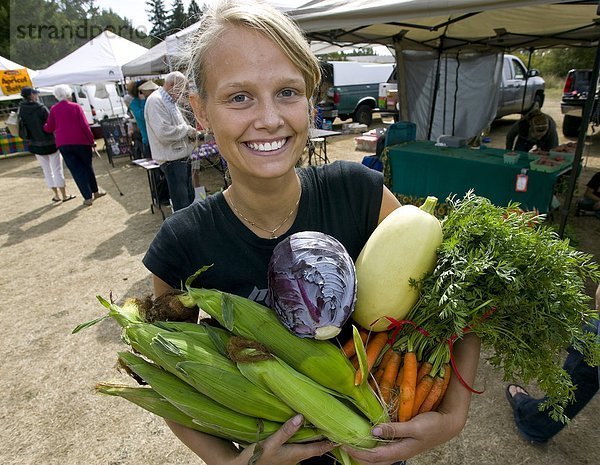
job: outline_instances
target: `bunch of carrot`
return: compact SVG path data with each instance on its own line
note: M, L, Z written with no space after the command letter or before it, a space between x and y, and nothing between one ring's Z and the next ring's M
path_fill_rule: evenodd
M431 411L435 411L442 401L449 383L452 371L447 359L447 355L440 346L427 356L412 346L410 338L405 341L403 350L397 350L398 344L390 345L388 332L370 333L366 330L361 328L358 332L365 347L369 384L380 397L387 407L392 421L407 421L418 414ZM362 371L360 370L354 342L350 340L341 348L356 368L355 385L362 384Z

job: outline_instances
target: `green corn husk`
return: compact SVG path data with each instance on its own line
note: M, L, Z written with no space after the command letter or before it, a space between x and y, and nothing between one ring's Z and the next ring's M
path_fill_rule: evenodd
M309 377L319 384L333 390L352 401L373 423L385 422L389 420L388 414L368 384L354 385L355 369L339 348L330 342L297 337L287 330L280 322L272 310L248 299L215 290L191 288L190 285L201 270L186 281L187 293L179 296L184 305L196 305L216 319L224 327L240 337L259 342L275 355L299 372Z
M124 331L133 348L153 361L162 368L177 376L203 394L235 411L251 416L279 422L284 422L295 414L286 404L272 394L248 381L240 372L235 363L219 353L208 338L192 338L187 333L163 331L151 324L130 324Z
M119 361L129 368L146 382L161 396L182 412L192 418L193 422L200 427L212 429L211 434L223 438L247 444L253 443L266 438L274 433L281 427L281 423L252 417L232 410L202 394L172 374L129 352L120 352ZM314 428L302 427L288 442L304 442L318 440L323 436Z
M350 445L361 448L373 448L377 443L376 439L371 435L371 425L368 420L336 397L331 394L330 390L325 388L306 376L298 372L281 360L267 352L255 342L233 337L230 343L230 351L232 359L236 360L239 369L247 378L273 392L295 411L301 413L312 424L322 431L326 437L336 443Z
M219 352L224 355L227 355L227 346L231 333L224 329L212 326L202 323L172 322L154 322L153 324L159 328L167 330L171 332L184 333L198 340L203 343L209 344L210 343Z
M200 425L194 422L192 418L184 413L155 391L149 387L135 387L100 383L95 388L97 392L108 395L120 397L129 401L148 411L165 419L207 434L216 435L218 430Z

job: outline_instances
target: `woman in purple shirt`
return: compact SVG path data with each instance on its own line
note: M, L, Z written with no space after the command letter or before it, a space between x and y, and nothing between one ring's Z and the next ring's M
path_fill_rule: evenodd
M107 194L98 188L92 162L92 147L96 145L82 108L78 104L70 101L71 89L68 85L57 85L54 90L54 94L59 102L51 107L49 116L44 126L44 131L54 134L57 147L61 153L68 168L84 199L83 204L91 207L93 200Z

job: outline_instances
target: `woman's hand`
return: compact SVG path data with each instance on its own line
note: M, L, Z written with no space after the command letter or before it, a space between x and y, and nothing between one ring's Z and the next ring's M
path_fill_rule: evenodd
M233 462L227 462L233 465L269 465L273 464L284 465L295 465L304 460L316 456L320 456L332 450L334 445L326 441L315 442L304 444L285 444L300 427L303 423L303 419L302 415L297 415L289 420L275 433L264 440L250 446L243 450Z
M236 448L232 442L199 432L168 420L166 422L176 436L208 465L220 465L224 464L233 465L295 465L304 460L316 456L320 456L332 450L334 445L326 441L322 441L303 444L285 444L296 433L303 423L303 415L297 415L284 423L279 430L267 438L257 443L250 445L241 451Z
M378 465L390 465L402 460L405 460L428 450L449 440L460 433L465 421L457 421L456 417L447 413L438 411L420 414L406 422L379 424L373 431L375 435L383 439L387 439L391 441L369 450L360 450L343 447L349 454L361 464Z
M419 414L409 421L405 422L380 424L373 428L373 435L391 441L382 445L369 450L360 450L343 447L351 456L362 464L367 465L390 465L402 460L407 459L446 442L460 433L467 420L472 390L470 390L459 381L457 376L452 376L448 389L437 411ZM472 387L475 377L479 358L480 340L473 334L466 334L454 347L454 355L457 368L466 384Z

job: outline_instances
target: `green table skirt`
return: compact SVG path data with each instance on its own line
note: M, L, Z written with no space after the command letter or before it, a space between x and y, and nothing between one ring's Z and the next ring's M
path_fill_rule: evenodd
M384 157L387 185L395 194L409 198L423 198L434 194L442 204L448 196L455 195L461 197L472 188L475 194L488 198L496 205L505 206L512 202L518 202L523 209L530 210L536 209L541 213L548 213L558 176L566 170L551 173L529 170L530 162L526 153L521 153L521 159L515 164L505 164L503 158L504 150L483 147L477 150L466 147L460 148L436 147L434 143L429 141L417 141L388 147ZM525 168L528 179L527 192L519 192L515 191L517 177Z

